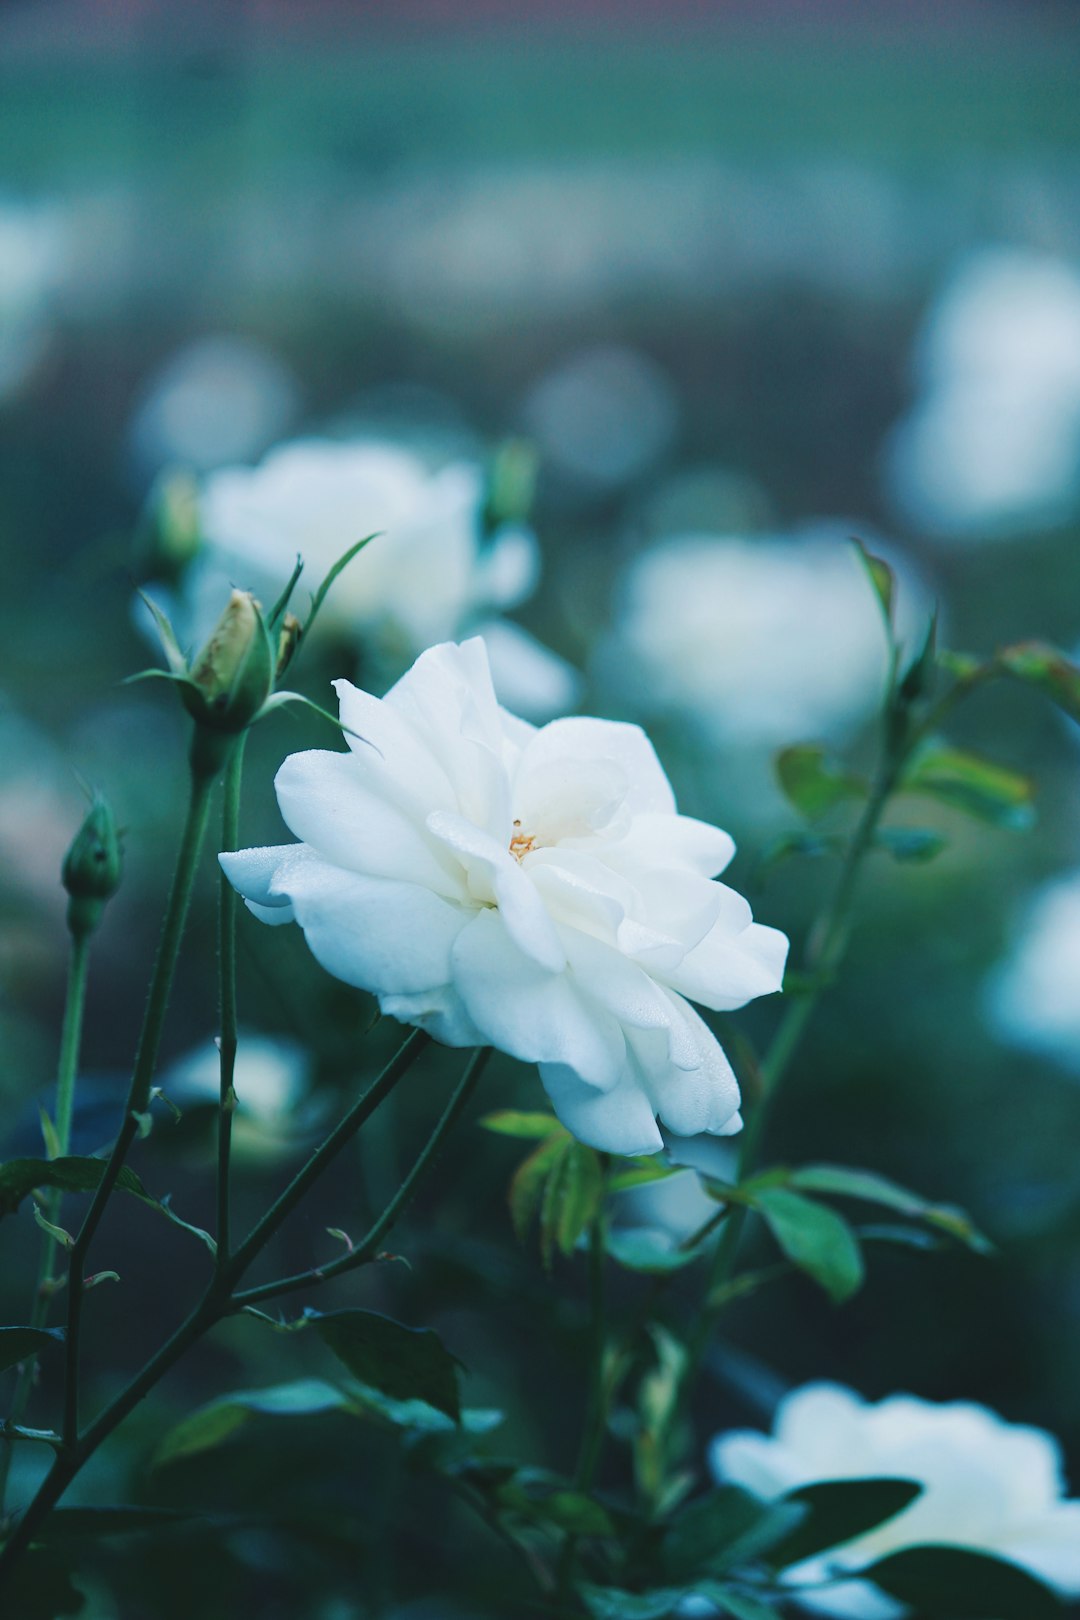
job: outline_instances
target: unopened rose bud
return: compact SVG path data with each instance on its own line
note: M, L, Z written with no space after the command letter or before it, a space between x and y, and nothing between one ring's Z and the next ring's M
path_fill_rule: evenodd
M529 517L534 501L538 469L538 455L533 445L526 440L516 439L505 442L496 452L490 468L484 511L485 528L491 531L505 524L523 523Z
M183 468L165 469L155 482L141 513L136 534L136 560L141 575L172 582L176 582L201 549L202 539L199 511L199 486L194 474Z
M182 689L185 703L199 727L227 734L240 733L255 719L273 688L274 658L270 640L257 603L250 592L234 590L217 626L189 670L189 681Z
M280 680L298 648L302 632L302 626L297 616L290 612L286 612L282 620L278 641L276 672L276 678Z
M63 861L62 882L69 895L68 926L74 935L88 934L98 926L105 904L118 889L121 876L122 857L119 837L111 809L105 799L97 795Z

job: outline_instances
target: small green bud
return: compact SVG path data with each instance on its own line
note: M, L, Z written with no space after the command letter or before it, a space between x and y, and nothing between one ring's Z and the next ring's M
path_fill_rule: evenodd
M233 735L242 731L255 719L273 689L274 654L259 607L251 593L235 589L211 636L191 666L187 683L182 688L184 701L198 726Z
M538 470L538 455L533 445L526 440L514 439L505 442L496 452L490 467L484 511L484 526L489 533L505 523L522 523L529 517L534 501Z
M64 859L62 870L62 882L69 895L68 926L74 935L90 933L98 926L105 905L119 886L122 862L120 842L111 808L103 797L95 795L92 805Z
M277 658L275 675L278 680L282 677L296 652L300 642L303 627L297 616L287 611L282 618L278 641Z
M140 575L175 582L202 549L202 535L199 514L199 486L194 474L183 468L168 468L156 480L141 512L135 537L136 559Z

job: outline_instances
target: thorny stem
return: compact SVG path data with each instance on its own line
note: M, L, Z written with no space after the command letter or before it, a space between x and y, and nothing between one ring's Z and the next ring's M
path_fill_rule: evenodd
M55 1128L58 1157L69 1151L75 1089L84 1015L90 932L81 929L73 932L58 1064ZM51 1233L43 1231L38 1272L30 1317L30 1327L42 1328L46 1325L52 1298L52 1270L57 1244ZM33 1355L27 1357L20 1367L8 1420L11 1425L20 1423L35 1380ZM2 1520L14 1441L7 1437L0 1452L0 1516ZM58 1189L52 1189L47 1198L45 1213L51 1224L57 1224L62 1199Z
M235 1284L312 1183L429 1044L430 1036L414 1030L362 1098L356 1103L320 1149L316 1151L223 1269L217 1270L199 1303L129 1384L83 1432L61 1446L48 1476L16 1525L0 1554L0 1585L32 1543L44 1521L88 1459L172 1367L216 1322L242 1308L245 1296L235 1292ZM483 1048L472 1057L463 1078L409 1178L411 1188L461 1110L489 1052ZM389 1208L372 1231L385 1231L394 1217ZM392 1202L395 1215L404 1205L400 1193Z
M225 1266L230 1252L230 1161L233 1119L236 1106L234 1079L238 1040L237 1007L236 923L239 897L223 871L219 881L219 988L220 1020L219 1041L220 1085L218 1123L216 1223L217 1263L219 1270ZM247 733L242 731L236 742L225 775L221 850L236 850L239 840L239 819L244 750Z
M761 1096L742 1136L739 1163L739 1181L745 1180L755 1168L769 1107L795 1055L810 1020L845 955L850 937L854 899L864 859L872 849L883 813L916 747L939 723L946 713L973 688L973 681L957 682L916 724L897 709L892 688L884 715L885 735L881 760L862 811L846 849L832 896L812 930L808 944L805 970L812 983L809 989L790 1004L761 1065ZM686 1398L705 1353L733 1271L738 1247L750 1210L748 1204L733 1206L714 1252L705 1298L714 1302L701 1312L689 1341L682 1391Z
M179 947L189 909L195 874L206 831L213 775L193 769L187 815L159 943L122 1126L94 1196L69 1255L68 1306L63 1437L68 1448L76 1443L79 1421L79 1357L84 1268L88 1250L140 1124L139 1116L147 1110Z
M324 1265L236 1293L233 1302L239 1306L253 1305L265 1299L304 1288L340 1275L369 1263L377 1256L380 1243L410 1201L419 1182L439 1150L446 1136L467 1104L491 1052L490 1047L476 1049L432 1133L404 1181L365 1237L351 1251Z

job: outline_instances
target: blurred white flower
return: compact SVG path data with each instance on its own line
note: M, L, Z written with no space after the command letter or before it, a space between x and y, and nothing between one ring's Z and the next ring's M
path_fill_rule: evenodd
M0 198L0 400L15 394L36 368L46 350L50 330L52 293L59 279L67 249L67 234L57 209L44 206L32 206Z
M414 653L454 633L477 611L516 605L534 588L539 560L534 538L524 530L503 530L485 547L479 531L484 479L478 466L458 462L432 472L418 457L389 443L306 440L278 447L256 468L227 468L208 478L200 511L206 544L220 566L244 573L244 584L267 594L288 577L299 553L306 564L305 584L312 588L352 544L372 532L380 536L339 576L320 621L347 635L377 635Z
M921 391L910 414L897 426L887 451L887 477L898 506L915 524L944 537L974 541L1052 526L1068 518L1080 505L1080 271L1070 264L1025 249L981 249L963 261L929 312L917 349L917 372Z
M734 847L726 832L677 814L672 790L645 735L635 727L582 717L555 721L539 730L499 709L481 640L428 650L381 702L343 681L336 683L350 751L301 753L287 758L276 778L279 807L300 844L222 854L222 866L257 916L270 923L298 921L314 954L328 972L377 994L383 1013L422 1027L449 1046L491 1045L536 1064L560 1119L585 1142L619 1153L648 1154L663 1146L656 1116L680 1136L738 1130L738 1086L723 1051L685 997L724 1011L779 989L787 947L785 935L754 923L745 899L709 878L729 863Z
M878 605L846 531L829 524L784 539L688 536L661 542L640 555L626 571L616 629L601 655L602 672L647 712L674 712L693 719L710 738L766 748L804 738L843 734L879 705L887 671L887 645ZM922 593L907 574L901 579L899 628L902 637L917 625Z
M822 1383L801 1387L781 1401L772 1436L740 1431L716 1437L709 1452L716 1480L739 1485L768 1501L812 1481L894 1476L919 1482L924 1489L910 1506L878 1528L786 1572L791 1584L826 1580L832 1573L856 1570L903 1548L931 1542L995 1554L1021 1565L1065 1594L1080 1594L1080 1501L1066 1501L1060 1449L1053 1437L1037 1428L1006 1423L989 1409L968 1402L934 1403L899 1394L872 1405L841 1386ZM905 1611L867 1582L843 1581L827 1589L800 1594L800 1602L819 1612L862 1620L886 1620Z
M674 1249L695 1233L717 1213L718 1205L706 1192L697 1173L687 1168L671 1175L619 1193L615 1209L616 1223L621 1231L639 1232L648 1231L665 1248Z
M990 1023L1005 1040L1017 1046L1048 1055L1073 1070L1080 1070L1080 873L1073 873L1046 886L1029 904L1010 955L989 975L985 1002Z
M234 1139L238 1150L294 1141L297 1130L313 1123L311 1100L312 1062L309 1052L299 1043L284 1038L240 1030L234 1074L237 1109L234 1122ZM167 1097L182 1109L202 1103L218 1106L220 1082L220 1057L215 1040L208 1039L173 1062L163 1074L160 1083Z
M258 455L286 431L294 419L299 405L299 387L285 364L265 346L247 338L228 334L202 337L179 350L150 378L136 407L129 432L133 454L141 472L152 475L168 465L181 465L201 473Z
M529 434L543 450L545 462L570 479L590 489L606 491L626 483L648 468L667 448L676 430L677 408L671 383L653 361L630 349L605 346L580 351L542 377L532 388L522 408Z

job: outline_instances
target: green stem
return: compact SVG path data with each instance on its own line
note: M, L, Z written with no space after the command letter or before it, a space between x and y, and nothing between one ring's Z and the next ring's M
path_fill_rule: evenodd
M222 871L219 886L219 993L220 1015L219 1048L220 1070L217 1165L217 1265L220 1270L227 1264L230 1250L230 1164L233 1118L236 1106L234 1083L238 1038L237 1005L236 930L238 899L236 890ZM225 775L221 849L229 851L238 848L240 803L246 731L237 738Z
M122 1126L93 1199L69 1255L68 1282L68 1307L63 1434L66 1447L75 1446L79 1425L79 1361L85 1258L128 1152L139 1130L139 1115L147 1110L180 943L189 908L194 881L207 824L213 776L193 770L188 810L154 966Z
M407 1038L398 1052L375 1081L293 1178L235 1253L228 1268L232 1279L239 1277L257 1253L261 1251L303 1197L310 1186L352 1138L363 1123L390 1092L432 1039L423 1030L415 1029Z
M84 1016L90 933L81 929L73 932L58 1064L55 1128L58 1158L69 1152L76 1080ZM52 1298L52 1271L57 1245L51 1233L42 1231L39 1265L29 1324L35 1328L42 1328L47 1324ZM33 1387L34 1359L30 1355L20 1367L8 1420L12 1424L20 1424ZM2 1520L14 1441L7 1439L0 1450L0 1516ZM58 1189L52 1189L46 1201L46 1215L51 1224L56 1224L60 1213L61 1196Z
M492 1051L486 1047L475 1050L431 1135L399 1189L361 1242L346 1254L325 1265L236 1293L233 1302L239 1306L253 1305L265 1299L300 1289L335 1277L369 1263L377 1256L380 1244L412 1198L418 1184L441 1147L445 1138L466 1106Z
M591 1490L602 1453L607 1421L607 1394L604 1375L604 1358L607 1332L604 1263L606 1250L604 1217L601 1209L591 1224L588 1255L588 1270L590 1313L589 1383L585 1419L574 1478L575 1489L585 1495ZM568 1533L562 1546L557 1579L557 1601L559 1605L569 1604L577 1560L578 1535Z
M409 1067L431 1038L415 1030L387 1067L331 1135L332 1152L317 1151L222 1271L216 1272L204 1296L180 1326L119 1395L72 1443L61 1448L49 1473L0 1552L0 1586L39 1533L42 1524L88 1459L181 1357L219 1321L240 1307L244 1298L230 1290L310 1185ZM474 1058L466 1073L476 1077L480 1066ZM424 1162L430 1162L431 1152L425 1151Z
M912 748L922 732L922 727L899 744L885 748L882 762L845 853L832 897L812 931L807 952L806 971L814 982L809 990L789 1005L761 1066L762 1089L758 1104L743 1132L739 1160L739 1181L746 1179L755 1169L770 1105L790 1065L825 989L845 954L850 935L852 906L863 860L872 847L882 815ZM681 1387L684 1404L703 1360L722 1304L724 1288L731 1278L749 1207L737 1204L726 1221L714 1252L705 1291L705 1301L714 1300L700 1312L688 1341L687 1356Z

